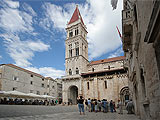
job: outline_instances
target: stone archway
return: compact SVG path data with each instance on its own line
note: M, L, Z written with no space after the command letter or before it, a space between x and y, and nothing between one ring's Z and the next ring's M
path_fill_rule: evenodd
M123 87L120 91L120 98L123 104L125 105L126 103L129 99L130 95L129 91L129 87L127 86L125 87Z
M73 104L77 104L78 91L78 87L73 85L74 86L70 86L68 90L68 102L71 102Z

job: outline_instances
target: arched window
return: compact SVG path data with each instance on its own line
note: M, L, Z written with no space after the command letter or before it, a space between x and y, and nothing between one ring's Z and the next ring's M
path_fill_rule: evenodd
M87 88L89 91L89 82L87 82Z
M76 68L76 74L79 74L79 70L80 69Z
M69 75L72 75L72 71L73 70L69 69Z
M107 89L107 81L104 81L105 89Z
M77 27L75 30L75 35L78 35L78 31L79 32Z
M79 42L76 42L75 45L76 52L76 56L79 56Z
M69 47L69 57L72 57L72 44L70 44Z

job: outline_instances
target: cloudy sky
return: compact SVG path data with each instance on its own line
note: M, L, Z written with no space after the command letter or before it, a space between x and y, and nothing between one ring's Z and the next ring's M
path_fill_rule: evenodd
M117 9L113 10L111 4L111 0L0 0L0 64L6 64L11 63L23 68L28 69L35 72L45 76L49 76L55 78L65 75L65 44L66 34L65 30L67 22L69 21L74 11L77 3L84 22L86 24L88 33L87 38L89 45L89 61L94 60L106 59L106 58L119 56L123 55L122 46L121 40L117 31L116 26L118 26L121 32L121 18L122 2L120 1L118 2Z

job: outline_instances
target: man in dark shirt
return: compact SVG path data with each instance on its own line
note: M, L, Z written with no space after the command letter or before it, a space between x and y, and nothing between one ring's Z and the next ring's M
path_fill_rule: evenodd
M84 113L82 114L86 114L84 112L84 103L83 105L84 101L84 100L82 96L81 95L78 99L77 97L78 106L80 114L80 116L82 111Z

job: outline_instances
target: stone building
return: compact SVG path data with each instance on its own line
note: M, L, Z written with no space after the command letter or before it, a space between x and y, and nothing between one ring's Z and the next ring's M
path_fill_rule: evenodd
M124 68L125 57L123 56L112 58L89 62L88 59L88 53L87 30L77 6L76 7L76 8L72 16L72 17L68 23L66 28L67 36L65 43L66 47L65 54L65 67L66 76L63 76L62 80L63 98L63 102L68 102L72 101L73 104L77 104L76 103L77 96L81 95L86 99L90 98L93 99L97 99L101 100L104 99L111 100L111 99L117 102L120 98L124 101L128 99L129 99L128 85L128 81L127 72Z
M130 1L132 0L124 0L124 7L122 13L123 46L123 47L127 61L125 66L128 67L129 79L129 90L132 95L133 100L135 105L135 113L139 116L144 120L156 120L160 119L160 64L160 1L158 0L150 0L144 1L136 0Z
M55 80L50 77L45 77L41 75L28 70L22 68L12 64L1 64L0 67L0 91L14 91L14 90L25 93L32 93L40 95L48 95L56 97L54 98L59 98L59 95L56 93L59 93L59 90L60 84L62 88L62 85L61 80Z

